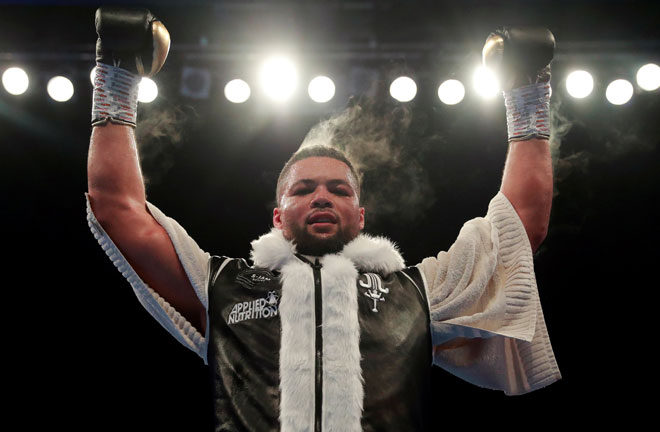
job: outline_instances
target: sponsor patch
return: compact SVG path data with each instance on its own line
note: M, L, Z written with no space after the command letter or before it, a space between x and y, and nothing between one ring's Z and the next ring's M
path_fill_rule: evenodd
M227 324L235 324L246 320L255 319L266 319L274 317L278 315L278 303L280 296L274 291L269 291L266 297L250 301L247 301L234 304L227 318Z
M270 271L261 269L259 270L251 269L247 269L249 270L244 270L239 273L236 278L236 282L246 288L250 289L254 288L257 284L268 283L272 281L276 278Z

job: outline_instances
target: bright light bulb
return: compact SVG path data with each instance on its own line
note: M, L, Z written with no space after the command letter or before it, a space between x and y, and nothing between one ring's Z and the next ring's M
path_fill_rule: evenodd
M90 80L92 84L93 87L94 85L94 84L96 73L96 66L92 68L90 72Z
M393 98L401 102L408 102L412 100L415 96L417 91L417 87L415 83L411 78L403 76L395 79L391 84L390 89L390 93Z
M633 88L632 84L628 81L623 79L619 79L614 81L609 84L606 90L606 97L609 102L615 105L620 105L624 104L630 100L633 94Z
M65 102L70 100L74 93L74 88L72 82L68 78L61 76L57 76L50 79L47 85L47 91L52 99L58 102Z
M463 85L460 81L451 79L444 82L439 86L438 91L438 96L440 100L444 103L448 105L453 105L457 104L462 101L465 95L465 89Z
M496 76L493 71L481 65L476 69L473 77L474 79L474 85L476 92L482 96L483 98L490 99L496 96L500 90L499 83Z
M312 79L308 87L308 94L312 100L318 103L323 103L327 102L332 99L335 93L335 86L333 82L330 78L323 76L318 76Z
M262 66L260 76L260 81L266 94L274 101L283 102L289 99L293 94L297 85L297 72L293 63L289 60L283 57L272 57L265 62Z
M4 87L7 92L13 95L19 95L24 93L27 89L29 85L29 79L27 73L22 69L17 67L13 67L7 69L2 76L2 82Z
M594 84L592 75L585 71L579 70L580 71L575 71L569 74L566 81L566 87L568 92L572 97L580 99L588 96L592 92Z
M244 81L240 79L235 79L228 82L225 87L224 90L225 97L232 103L242 103L248 100L251 94L250 86Z
M140 82L138 86L138 101L144 103L149 103L155 100L158 95L158 86L154 81L147 77L143 77Z
M643 89L647 91L652 91L658 89L660 86L660 66L651 63L643 66L639 69L636 77L638 85Z

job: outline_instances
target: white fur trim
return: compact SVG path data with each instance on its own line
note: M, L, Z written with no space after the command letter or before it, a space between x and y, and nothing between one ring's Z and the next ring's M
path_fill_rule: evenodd
M323 268L321 273L323 285L322 297L323 325L322 329L323 341L323 403L322 430L330 432L361 431L361 422L364 393L360 360L361 356L359 346L360 330L358 316L358 305L356 283L358 272L347 258L329 254L322 259Z
M280 376L280 389L281 393L280 410L281 432L313 430L314 422L314 402L315 384L314 380L315 364L315 327L314 304L314 284L312 270L310 266L300 261L293 261L281 268L282 294L279 309L281 321Z
M350 260L361 270L381 273L386 275L405 268L405 263L395 244L390 240L384 237L373 237L367 234L362 234L346 245L340 255L344 256Z
M294 244L284 238L281 230L274 228L268 233L263 235L256 240L252 241L251 259L255 266L267 268L271 270L280 269L288 262L295 258L296 249Z

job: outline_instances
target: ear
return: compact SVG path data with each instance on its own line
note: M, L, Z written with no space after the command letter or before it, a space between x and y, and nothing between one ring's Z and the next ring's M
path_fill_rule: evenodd
M363 230L365 225L365 209L364 207L360 207L359 210L359 224L360 230Z
M283 223L282 225L281 217L281 213L279 209L280 208L274 208L273 211L273 226L278 229L282 229Z

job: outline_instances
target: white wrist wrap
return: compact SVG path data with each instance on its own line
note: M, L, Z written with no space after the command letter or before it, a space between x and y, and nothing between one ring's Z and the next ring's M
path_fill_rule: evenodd
M109 120L116 123L125 124L135 127L136 124L138 85L140 81L140 76L133 74L123 69L104 64L97 63L94 82L93 104L92 111L92 125L102 124Z
M504 92L507 119L508 141L514 141L525 140L533 138L543 138L548 139L550 135L549 100L550 98L550 84L547 82L529 85L517 88Z

